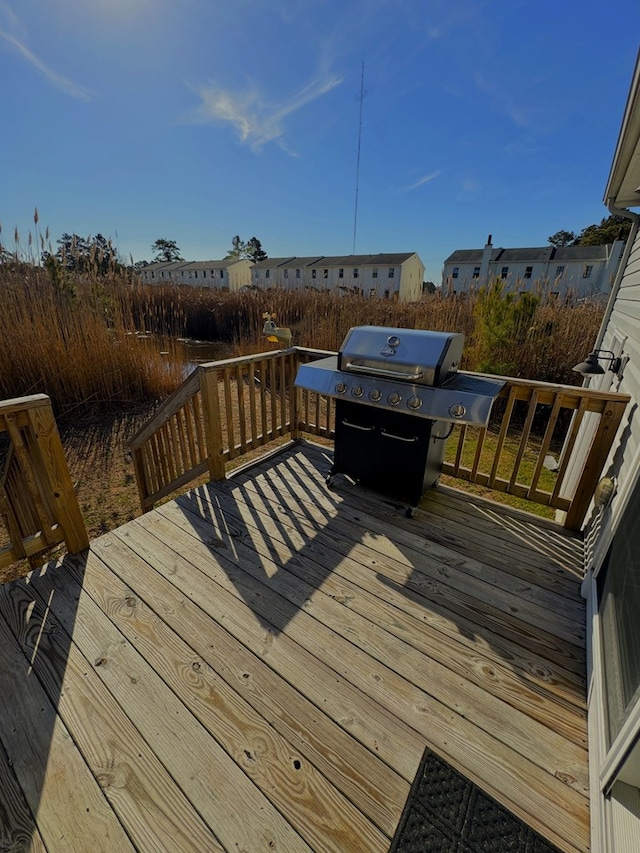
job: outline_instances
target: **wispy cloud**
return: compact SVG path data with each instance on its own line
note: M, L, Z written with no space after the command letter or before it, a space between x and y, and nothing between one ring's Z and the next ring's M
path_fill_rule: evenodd
M475 82L478 89L486 94L491 98L498 109L506 114L518 127L527 128L534 126L536 123L535 110L516 100L505 88L490 81L483 75L479 73L475 75Z
M263 98L256 87L252 87L244 92L233 92L213 83L199 86L196 90L202 102L193 117L199 122L228 122L235 128L242 142L248 144L255 151L268 142L275 141L290 154L294 154L287 147L283 139L285 119L303 107L324 95L341 83L343 78L327 74L316 78L289 97L282 101L272 103Z
M464 193L469 194L478 193L481 189L481 184L477 179L473 178L465 178L460 182L461 189Z
M436 171L424 176L406 188L406 191L411 191L431 181L440 175L442 171L438 170Z
M68 79L57 73L50 68L26 47L24 43L4 30L0 29L0 38L17 51L25 60L42 73L45 78L53 85L60 90L74 98L87 101L91 99L92 93L88 90L79 86Z

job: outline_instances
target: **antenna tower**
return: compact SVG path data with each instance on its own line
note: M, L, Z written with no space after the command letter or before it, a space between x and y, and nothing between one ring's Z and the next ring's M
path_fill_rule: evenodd
M359 179L362 129L363 99L364 101L364 61L362 61L361 74L361 83L359 99L359 115L358 138L357 150L356 175L354 213L353 240L353 248L352 252L355 256L356 246L357 220L358 206Z

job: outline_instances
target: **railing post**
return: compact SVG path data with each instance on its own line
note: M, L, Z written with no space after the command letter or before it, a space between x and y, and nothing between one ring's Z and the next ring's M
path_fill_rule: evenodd
M218 374L215 368L210 369L199 367L200 379L200 387L202 399L204 423L207 446L207 458L210 480L217 481L225 479L225 467L222 455L223 447L218 386Z
M609 401L602 412L596 433L584 468L579 479L571 505L567 512L564 522L565 527L572 530L579 530L585 517L593 496L608 454L610 450L626 407L626 401L621 402Z
M154 508L152 503L150 503L148 499L152 491L150 486L147 481L146 471L143 462L143 451L141 447L137 447L132 449L132 459L141 507L144 513Z
M85 524L80 510L51 406L50 404L42 407L30 409L28 413L29 421L40 449L44 466L51 491L50 497L55 508L56 520L61 524L67 549L70 553L74 554L89 547L89 540Z
M302 403L302 390L294 385L295 379L299 365L301 361L297 348L293 348L289 355L290 379L289 397L290 401L290 413L291 435L293 440L300 440L302 433L300 427Z

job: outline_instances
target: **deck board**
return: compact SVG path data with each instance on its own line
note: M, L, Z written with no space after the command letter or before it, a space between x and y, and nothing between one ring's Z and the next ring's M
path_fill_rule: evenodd
M88 554L46 567L0 589L0 641L5 652L0 673L0 790L10 792L10 837L30 835L33 849L174 850L387 851L425 746L429 746L567 853L582 853L589 849L584 607L579 595L581 544L579 537L442 488L430 491L412 520L390 501L342 481L332 492L323 484L329 462L326 449L302 443L221 483L203 486L94 541ZM40 722L37 739L26 734Z

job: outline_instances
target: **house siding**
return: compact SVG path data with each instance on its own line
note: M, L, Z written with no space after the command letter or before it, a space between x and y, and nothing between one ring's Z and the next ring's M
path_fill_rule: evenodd
M600 347L607 350L617 347L620 340L624 340L624 352L629 358L621 381L613 384L614 389L630 395L632 399L627 410L625 440L613 451L615 455L609 461L609 466L619 482L618 494L622 493L622 487L635 475L637 464L637 456L640 445L640 410L638 406L640 402L640 232L635 239ZM611 507L612 521L615 521L622 508L618 506L619 501L614 498ZM604 373L604 380L612 374Z

